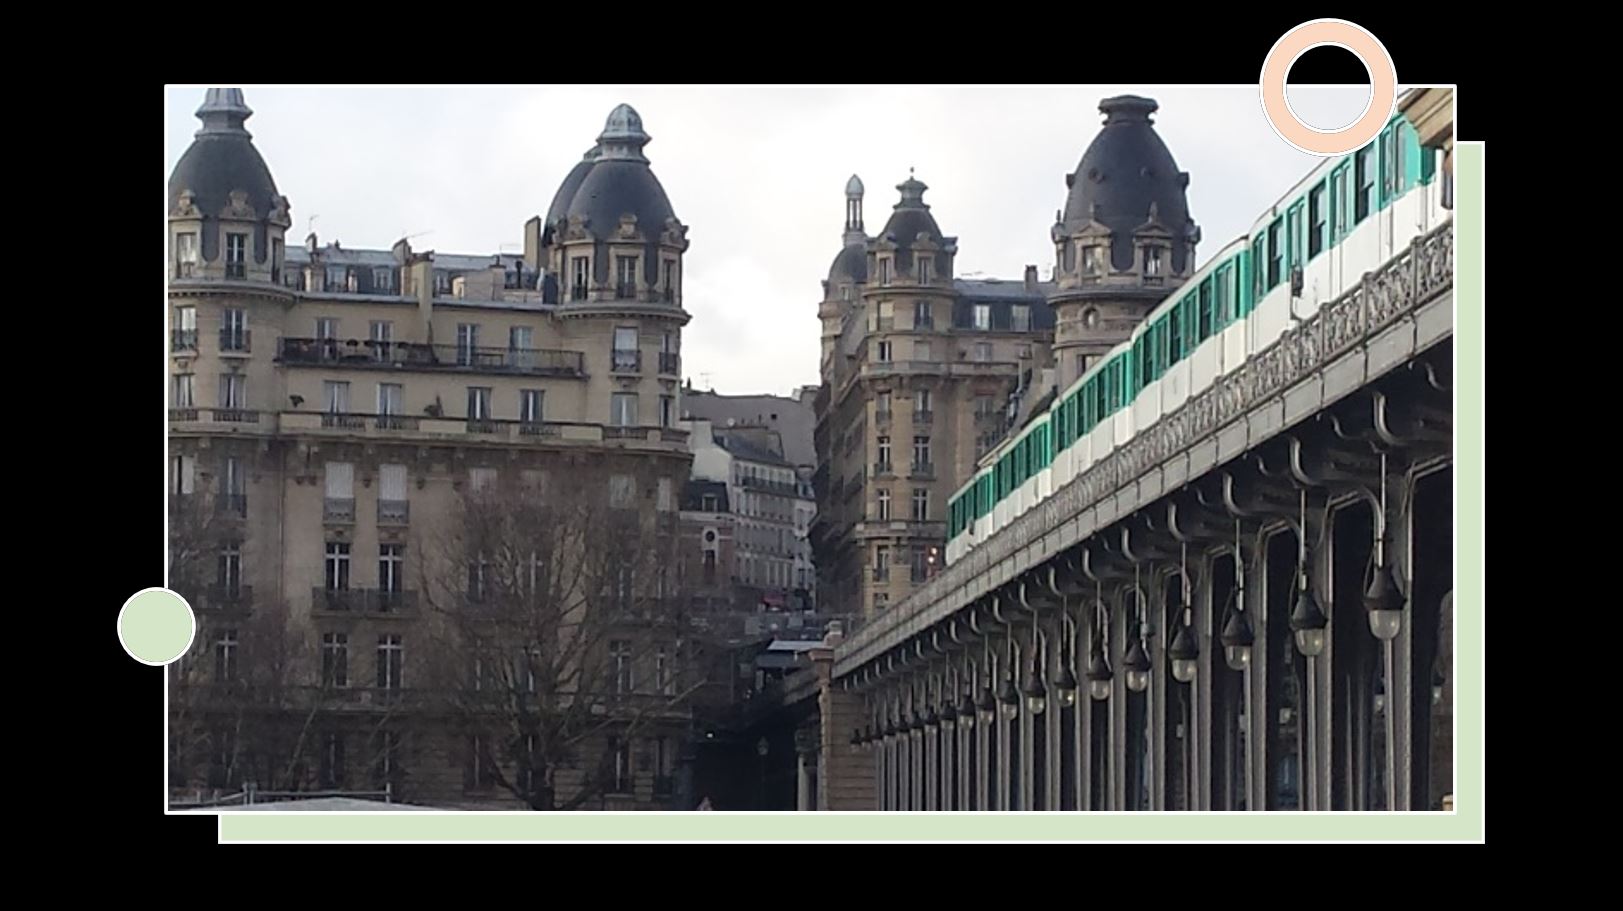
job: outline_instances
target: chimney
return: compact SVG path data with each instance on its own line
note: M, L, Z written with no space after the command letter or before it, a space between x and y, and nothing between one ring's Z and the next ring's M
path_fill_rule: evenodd
M1027 265L1025 268L1025 275L1024 277L1025 287L1028 292L1036 292L1038 283L1038 273L1036 265Z
M418 323L416 327L416 341L426 344L433 344L432 320L434 285L432 251L414 255L409 260L408 269L411 283L418 301Z
M534 216L525 223L523 233L523 242L524 248L523 261L532 273L538 273L541 269L541 246L542 224L539 216Z

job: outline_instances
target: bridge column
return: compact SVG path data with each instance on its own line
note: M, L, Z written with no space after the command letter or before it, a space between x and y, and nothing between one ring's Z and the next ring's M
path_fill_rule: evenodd
M869 716L862 694L834 682L832 676L834 647L840 640L840 633L834 632L825 638L823 647L810 650L812 671L820 676L819 706L821 742L816 770L816 808L822 810L870 810L877 806L874 766L869 757L849 749L850 733L867 725Z

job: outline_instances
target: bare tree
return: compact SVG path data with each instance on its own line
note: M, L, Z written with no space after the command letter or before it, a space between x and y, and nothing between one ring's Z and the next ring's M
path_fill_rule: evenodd
M603 747L612 738L623 745L644 726L678 718L697 683L678 672L686 647L677 583L674 515L648 511L633 479L572 472L568 489L547 492L533 482L468 493L456 515L449 517L435 546L418 549L427 613L436 625L435 687L468 737L470 773L539 810L571 810L606 792L631 769L612 766L627 750ZM582 781L570 794L560 794L559 771L580 769Z

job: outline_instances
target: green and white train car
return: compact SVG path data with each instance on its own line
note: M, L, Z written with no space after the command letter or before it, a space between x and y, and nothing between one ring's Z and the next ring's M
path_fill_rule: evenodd
M1325 160L1256 220L1249 235L1230 242L1145 318L1132 334L1059 395L1049 409L981 459L975 474L949 501L947 563L957 560L1136 435L1275 342L1295 320L1305 319L1449 217L1436 176L1437 151L1420 147L1412 125L1398 114L1372 143L1348 156Z

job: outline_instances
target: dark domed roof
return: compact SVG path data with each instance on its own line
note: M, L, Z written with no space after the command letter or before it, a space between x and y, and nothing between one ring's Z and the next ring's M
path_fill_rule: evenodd
M563 217L580 216L588 220L588 230L601 239L617 228L623 215L634 215L645 237L653 239L664 230L666 220L674 217L674 212L662 186L651 170L642 149L651 139L643 130L640 115L628 105L621 104L612 112L599 139L597 160L588 166L583 162L570 174L581 173L581 180L564 207ZM567 178L559 196L567 190L569 182Z
M929 206L922 201L922 196L928 187L910 176L908 180L896 187L901 193L901 199L895 207L892 215L880 233L880 237L887 237L902 248L911 248L921 234L926 234L933 241L939 244L943 239L940 229L929 210Z
M567 214L569 205L581 185L592 168L600 151L595 145L567 175L557 191L549 207L545 222L546 226L550 227Z
M204 125L195 135L194 141L178 162L169 180L168 195L170 210L174 210L183 192L190 191L193 197L192 203L205 218L217 218L231 201L230 192L240 190L247 194L247 203L262 221L276 208L279 194L267 165L253 144L243 122L253 113L245 104L240 89L211 88L197 115Z
M1159 107L1154 100L1135 96L1120 96L1101 101L1098 109L1107 116L1102 130L1086 150L1075 172L1066 179L1070 189L1063 215L1062 230L1067 234L1074 234L1094 219L1112 229L1112 262L1116 268L1131 268L1134 256L1133 232L1145 224L1154 205L1158 222L1180 242L1193 231L1186 202L1187 173L1180 172L1169 150L1154 129L1150 117ZM1187 245L1174 242L1172 252L1174 271L1182 271Z
M847 282L861 284L867 282L867 254L864 242L845 246L832 263L828 278L831 293L840 284Z
M644 235L651 238L663 231L667 219L674 217L674 212L662 186L646 163L627 160L599 160L589 169L565 210L565 217L580 216L587 219L589 233L604 238L617 229L623 215L634 215Z

